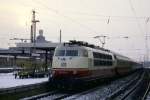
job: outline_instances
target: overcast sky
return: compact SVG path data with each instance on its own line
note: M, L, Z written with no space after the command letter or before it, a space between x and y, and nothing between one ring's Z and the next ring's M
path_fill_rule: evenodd
M111 38L106 39L106 43L105 47L112 50L128 56L136 60L142 60L145 53L145 37L146 33L150 34L150 23L148 19L150 15L150 0L0 0L0 46L2 48L8 48L6 47L11 46L16 42L20 41L13 41L8 39L15 38L30 38L30 25L32 10L35 9L36 11L37 19L41 21L37 25L37 30L42 29L44 30L44 34L49 41L58 42L59 38L59 30L62 29L62 37L63 41L67 41L71 39L81 40L98 45L100 45L99 40L93 38L94 36L101 35L106 35ZM128 39L123 38L121 37L128 36Z

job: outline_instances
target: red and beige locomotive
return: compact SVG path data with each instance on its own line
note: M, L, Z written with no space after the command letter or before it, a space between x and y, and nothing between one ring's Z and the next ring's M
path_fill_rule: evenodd
M77 41L73 40L75 41L70 41L70 42L59 45L55 50L53 58L52 67L52 78L55 79L69 79L92 80L105 78L108 78L113 77L117 75L123 75L128 73L137 69L137 65L139 64L129 58L113 52L112 51L97 47L93 45L91 45L85 42L79 41Z

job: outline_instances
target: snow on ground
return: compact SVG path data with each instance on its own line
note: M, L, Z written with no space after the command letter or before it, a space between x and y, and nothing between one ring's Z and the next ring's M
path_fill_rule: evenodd
M5 73L0 73L0 88L7 88L19 86L23 85L27 85L32 84L39 83L43 82L48 81L48 77L44 78L34 78L22 79L18 79L20 78L15 79L15 75L14 77L13 73L9 73L5 74L7 73L3 74Z

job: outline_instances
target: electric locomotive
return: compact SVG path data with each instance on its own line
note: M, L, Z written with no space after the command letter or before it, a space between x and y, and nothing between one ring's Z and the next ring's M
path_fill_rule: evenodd
M56 47L53 58L52 67L52 75L51 79L58 80L64 79L67 80L71 79L72 80L88 80L88 81L105 78L109 78L113 77L117 75L123 75L135 70L136 68L137 63L129 58L113 52L109 50L92 45L85 42L73 40L67 43L65 43Z

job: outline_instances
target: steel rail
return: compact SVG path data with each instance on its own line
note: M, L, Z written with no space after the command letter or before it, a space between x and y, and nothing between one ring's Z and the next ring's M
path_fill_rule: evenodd
M143 97L142 96L142 100L146 100L148 94L150 90L150 81L147 89Z
M35 95L33 96L20 99L21 100L35 100L43 98L54 94L58 92L56 91L52 91L44 93L37 95Z
M140 77L142 76L137 76L134 80L130 81L131 82L124 85L114 92L105 98L103 99L106 100L111 100L117 97L123 92L125 92L128 88L129 87L135 83L137 80L138 82L139 77ZM145 73L141 74L144 75L144 74Z
M132 92L136 90L136 88L140 85L141 81L142 83L145 75L145 72L144 72L140 80L138 80L138 82L130 89L122 96L120 100L124 100L124 99L128 98L128 97Z
M149 79L149 83L146 91L144 95L141 100L146 100L147 96L150 91L150 81ZM148 73L149 77L148 77L150 80L150 73L149 75Z
M79 98L79 97L87 94L98 90L102 87L100 86L93 88L89 90L83 91L79 93L78 93L66 98L63 98L63 100L74 100ZM136 73L136 74L133 75L137 77L136 78L140 77L136 75L140 75ZM126 82L124 83L126 83L130 82L128 81ZM130 81L131 81L131 80L130 79Z

